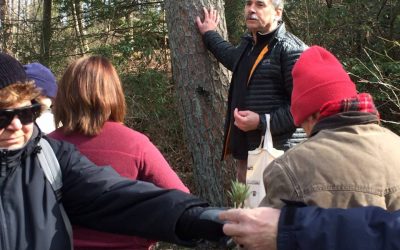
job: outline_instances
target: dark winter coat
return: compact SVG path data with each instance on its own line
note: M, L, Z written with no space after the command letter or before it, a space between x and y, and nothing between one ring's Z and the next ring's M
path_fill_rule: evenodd
M177 190L163 190L149 183L125 179L121 177L110 167L97 167L75 149L73 145L68 143L46 138L53 149L62 169L62 177L63 183L61 200L72 223L99 230L125 234L132 234L144 237L182 244L192 244L178 239L175 233L176 222L186 208L206 204L195 197ZM7 175L2 179L0 194L0 249L5 250L31 249L42 250L64 250L71 249L69 237L62 219L59 206L54 191L44 175L36 155L40 149L37 145L41 135L35 125L34 134L23 149L15 150L0 150L0 157L1 168L8 168Z
M228 107L225 124L224 146L223 157L230 152L236 159L247 159L247 150L251 150L259 146L261 137L265 130L265 114L271 114L271 132L273 137L274 147L278 149L288 149L291 145L290 139L297 137L293 135L296 129L290 112L290 108L292 87L292 75L291 73L293 66L300 55L307 47L300 39L286 31L283 22L274 32L273 36L268 46L268 51L256 68L251 78L245 93L241 91L235 91L235 88L240 88L239 84L246 84L246 82L238 82L241 74L250 74L247 72L238 72L238 66L246 55L251 51L254 43L253 38L249 35L243 37L240 43L237 47L226 41L215 31L206 32L203 37L206 47L225 67L233 72L228 99ZM243 132L233 125L233 111L237 106L242 106L242 110L246 109L260 114L262 125L259 129L247 132ZM306 136L300 133L300 140L293 140L292 143L300 142ZM238 101L243 93L245 96L243 103Z

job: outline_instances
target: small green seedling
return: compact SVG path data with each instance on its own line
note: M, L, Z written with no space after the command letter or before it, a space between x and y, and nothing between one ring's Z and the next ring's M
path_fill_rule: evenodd
M235 208L244 208L244 203L247 197L250 195L249 190L249 186L240 182L236 180L232 180L231 183L231 189L232 190L228 191L228 195L231 200L232 201Z

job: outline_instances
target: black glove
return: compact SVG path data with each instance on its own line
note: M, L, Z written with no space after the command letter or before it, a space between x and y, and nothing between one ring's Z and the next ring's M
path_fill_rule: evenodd
M222 229L223 227L224 221L221 221L218 217L219 213L226 209L223 208L209 207L192 207L184 212L178 221L176 231L177 235L182 239L187 240L200 240L202 239L210 241L217 242L225 241L226 235L225 236Z

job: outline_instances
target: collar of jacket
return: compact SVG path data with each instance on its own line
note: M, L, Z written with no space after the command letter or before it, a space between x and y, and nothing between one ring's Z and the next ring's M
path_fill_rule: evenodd
M356 111L350 111L348 112L344 112L333 115L322 119L316 123L312 130L311 136L316 135L319 131L327 129L333 129L345 126L357 125L368 124L372 123L379 124L379 119L376 114Z
M254 41L252 36L250 33L246 33L241 37L243 46L243 48L240 53L239 59L234 64L232 72L235 72L237 68L238 64L243 56L250 48L249 45L252 45ZM271 51L273 46L275 45L277 40L286 33L285 23L281 22L275 31L271 32L275 35L269 40L269 51Z
M21 148L13 150L4 149L0 150L0 160L1 164L4 164L9 168L13 167L20 164L22 158L25 158L27 154L28 155L38 152L38 145L37 145L41 137L41 133L36 124L35 123L33 130L32 136L31 137L25 145Z
M272 40L285 34L286 32L285 24L282 22L280 22L275 30L270 33L264 35L260 34L257 34L263 36L271 34L273 34L273 39L272 37L270 41L272 42ZM246 40L247 42L254 43L254 40L251 33L246 33L240 38Z

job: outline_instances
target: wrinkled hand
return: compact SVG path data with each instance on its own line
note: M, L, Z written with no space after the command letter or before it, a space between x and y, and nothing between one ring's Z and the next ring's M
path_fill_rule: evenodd
M266 207L258 207L260 208L248 209L232 209L220 213L219 218L222 220L227 221L223 228L225 234L232 237L236 244L247 250L276 250L277 248L276 241L279 217L280 215L280 210Z
M247 110L245 111L240 111L236 108L235 107L234 114L234 125L238 127L241 130L245 132L257 129L258 125L260 121L260 118L258 114L252 111Z
M196 18L196 23L200 32L202 35L208 31L212 30L216 30L218 24L220 20L220 18L217 12L217 11L212 8L210 8L209 12L205 7L203 8L204 12L204 19L203 23L198 15Z

